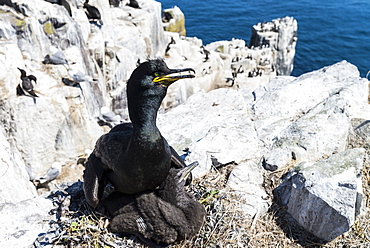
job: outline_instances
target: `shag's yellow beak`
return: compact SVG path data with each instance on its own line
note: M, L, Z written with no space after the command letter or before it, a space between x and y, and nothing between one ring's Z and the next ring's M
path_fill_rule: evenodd
M179 182L180 182L187 179L188 175L190 174L193 169L199 165L198 161L196 161L187 166L182 169L180 179L179 177Z
M184 69L170 69L166 74L158 76L153 79L153 82L155 82L167 87L178 80L188 78L194 78L195 76L194 74L178 75L173 76L170 74L185 72L193 71L191 72L195 73L195 71L191 68L186 68Z

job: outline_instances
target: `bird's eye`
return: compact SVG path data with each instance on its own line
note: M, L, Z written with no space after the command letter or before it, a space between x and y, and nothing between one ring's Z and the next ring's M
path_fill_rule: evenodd
M160 76L159 75L159 74L160 73L156 72L152 74L156 77Z

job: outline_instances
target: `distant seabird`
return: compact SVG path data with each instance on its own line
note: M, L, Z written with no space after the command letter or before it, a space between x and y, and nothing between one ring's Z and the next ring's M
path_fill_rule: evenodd
M233 78L227 77L226 79L226 83L229 83L231 80L231 85L229 85L229 87L233 87L233 86L235 83L235 78Z
M61 163L57 162L54 162L50 168L48 170L39 180L40 184L44 184L49 182L53 180L58 177L61 171L62 167Z
M122 118L118 115L116 114L107 107L101 107L101 113L102 117L106 122L113 123L117 124L122 123Z
M89 76L77 69L76 70L73 66L71 67L66 67L67 71L68 74L70 78L74 81L79 82L77 83L84 82L91 82L95 80L90 76Z
M162 22L164 23L168 23L172 18L173 20L173 17L169 12L163 11L162 12Z
M51 17L50 20L51 24L52 23L54 28L57 29L62 27L66 25L66 22L60 22L60 20L58 20L58 18Z
M17 89L17 95L24 95L28 96L33 97L33 98L38 97L34 91L33 88L34 88L32 82L33 80L36 84L37 82L37 78L33 75L27 75L25 71L25 70L18 68L21 73L20 80L21 78L21 82L18 84Z
M67 65L68 63L68 62L63 52L55 47L51 46L50 48L51 52L45 56L43 63L46 64L63 65Z
M96 144L93 152L90 156L84 172L84 190L87 201L91 207L96 207L101 199L101 194L107 182L110 181L118 191L125 193L132 194L154 189L164 181L168 174L171 166L179 168L184 167L184 163L179 156L167 142L160 132L156 124L156 119L158 110L167 92L167 88L173 83L181 79L188 78L193 78L194 74L172 75L176 73L194 71L192 68L180 69L169 69L166 64L162 59L155 59L143 63L133 71L127 83L127 94L129 115L133 125L131 127L124 125L119 125L115 127L108 133L100 137Z
M202 53L205 54L205 58L203 62L207 62L209 59L209 55L210 53L207 49L206 50L204 46L201 46L202 50Z
M89 21L99 23L101 25L103 25L103 23L101 19L101 15L99 10L96 7L89 4L89 0L85 0L85 2L83 6L85 8L85 12L87 17L89 20Z
M43 176L38 179L33 179L32 181L36 187L37 189L42 188L47 188L49 191L50 189L49 184L50 182L58 177L60 173L62 168L62 164L58 162L54 162L52 165Z
M125 4L128 6L134 8L140 8L138 2L135 0L130 0L128 4Z
M101 111L101 116L97 117L98 121L97 121L100 126L108 126L111 128L122 123L123 122L121 117L118 115L117 115L107 107L102 107L100 113ZM132 129L132 126L131 127Z
M10 0L0 0L0 5L6 5L12 8L16 11L23 14L23 15L28 17L28 16L24 8L24 5L22 4L14 3Z
M57 4L63 6L67 11L70 17L71 16L72 18L72 13L71 8L67 0L44 0L50 3Z
M119 7L121 0L109 0L109 4L115 7Z
M165 50L165 54L168 55L168 52L170 49L171 48L170 45L175 44L176 44L176 43L173 37L171 37L171 40L167 46Z

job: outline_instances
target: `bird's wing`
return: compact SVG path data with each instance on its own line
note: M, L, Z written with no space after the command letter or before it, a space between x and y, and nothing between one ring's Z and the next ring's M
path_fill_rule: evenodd
M123 132L132 133L133 127L132 123L123 123L121 124L120 124L112 128L109 133L119 132Z
M171 167L173 167L179 169L186 167L186 165L183 160L173 148L173 147L170 146L171 154Z
M107 174L113 170L114 172L122 162L123 152L126 149L130 139L131 135L130 129L127 129L126 132L118 130L121 128L118 128L100 137L96 143L93 153L90 155L88 160L85 166L84 177L84 187L85 195L86 199L90 206L95 207L97 206L102 196L105 187L108 181Z
M89 205L94 208L98 205L103 193L105 187L107 183L106 181L105 172L106 170L104 165L98 157L97 158L93 152L89 157L89 158L85 166L84 175L83 174L84 182L84 191L86 199Z
M18 85L16 89L16 93L18 96L25 95L25 94L20 85Z
M33 80L36 84L37 82L37 78L33 75L28 75L27 77L31 80Z

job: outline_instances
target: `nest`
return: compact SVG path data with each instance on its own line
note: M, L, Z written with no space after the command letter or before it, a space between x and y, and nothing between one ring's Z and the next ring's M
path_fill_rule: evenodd
M169 247L175 248L206 247L331 247L370 247L370 213L366 213L359 216L349 232L345 233L329 243L325 243L304 230L289 216L283 207L273 202L266 214L252 216L247 216L240 207L244 200L241 195L227 186L228 177L235 164L229 164L220 166L201 178L194 179L191 185L186 187L187 191L192 193L205 207L207 214L205 222L198 234ZM55 202L55 209L50 212L56 217L56 221L50 222L50 228L49 232L39 236L34 244L36 248L51 244L55 247L94 247L98 248L113 247L148 247L136 237L129 234L125 235L111 233L108 228L111 219L103 208L91 209L85 200L82 188L82 182L77 182L73 184L65 184L51 193L50 198ZM272 192L280 182L280 178L288 171L266 172L264 176L264 187L272 199ZM366 208L370 207L370 166L365 162L363 173L364 201Z

